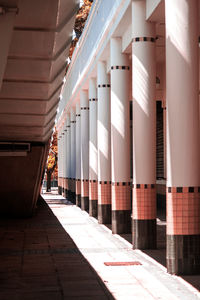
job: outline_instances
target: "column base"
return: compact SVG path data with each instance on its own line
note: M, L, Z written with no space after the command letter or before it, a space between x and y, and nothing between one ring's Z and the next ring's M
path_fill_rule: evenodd
M81 209L81 194L76 194L76 206L80 207Z
M156 219L146 220L136 219L132 219L132 235L133 249L156 249L157 247L157 236Z
M71 192L71 202L74 204L76 204L76 196L75 192Z
M72 202L71 191L72 190L68 190L68 197L67 197L70 202Z
M87 197L82 197L81 195L81 209L87 211L85 212L89 212L89 197L85 196Z
M58 194L61 195L62 195L62 187L60 186L58 186Z
M69 192L67 189L64 189L64 192L63 197L68 198Z
M115 234L127 233L131 233L131 210L113 210L112 213L112 233Z
M93 217L97 218L98 212L98 200L89 200L89 215Z
M65 191L64 187L62 187L62 192L61 194L64 198L65 196Z
M111 204L102 204L98 205L98 222L101 224L111 224Z
M168 273L172 274L183 275L191 275L200 274L200 235L167 235L167 269Z

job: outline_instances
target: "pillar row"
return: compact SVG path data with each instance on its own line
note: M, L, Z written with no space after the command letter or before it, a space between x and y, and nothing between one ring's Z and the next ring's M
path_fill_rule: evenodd
M73 108L72 108L70 113L71 135L71 172L71 199L72 203L76 204L76 195L75 191L76 183L76 146L76 114Z
M110 80L109 76L106 71L106 62L98 62L97 72L98 100L97 130L98 142L98 221L103 224L107 224L111 223L111 159L110 136Z
M63 178L62 183L63 181L62 185L63 189L62 187L62 193L63 197L64 197L68 196L66 194L66 186L67 170L67 146L66 148L67 142L67 138L66 121L63 125L62 136L62 176Z
M61 161L62 150L61 147L61 134L62 133L58 132L58 194L60 194L61 196L62 192L62 184L61 169L61 164L62 166Z
M70 199L70 194L71 190L70 185L70 173L71 157L71 153L70 140L71 142L70 133L70 116L71 115L67 114L66 121L65 132L66 136L65 149L66 152L65 157L66 157L65 162L66 173L65 180L65 197L69 199Z
M88 211L89 211L89 105L88 92L84 90L82 90L80 96L81 116L81 209Z
M80 103L77 103L76 106L76 185L75 189L76 193L76 205L79 207L81 207L81 120L80 107Z
M132 51L132 80L133 102L133 208L132 221L133 247L140 249L151 249L156 248L156 164L156 113L155 90L156 67L155 46L155 25L146 21L146 1L132 1L132 32L133 36Z
M198 70L199 66L198 39L198 1L182 0L165 0L166 22L166 97L167 119L167 269L170 274L195 274L200 273L200 178L199 153L199 106L198 101L199 79Z
M129 81L130 71L128 55L122 54L122 43L121 38L112 38L110 45L111 67L111 152L112 186L112 233L126 233L131 232L131 209L130 186L130 121L129 114L130 116L129 107Z
M65 149L65 136L64 125L62 130L61 137L61 145L62 149L61 164L61 173L62 189L62 194L64 197L64 192L65 192L64 188L65 182L64 178L65 174L65 165L64 160L66 152Z
M90 216L97 217L98 205L98 165L97 144L97 97L96 80L95 78L91 78L89 82L89 212Z

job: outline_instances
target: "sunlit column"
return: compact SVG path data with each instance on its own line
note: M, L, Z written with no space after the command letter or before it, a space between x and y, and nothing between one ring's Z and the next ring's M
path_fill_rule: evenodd
M133 206L132 221L133 247L140 249L156 248L156 164L156 99L155 95L156 81L156 68L155 45L155 24L146 21L146 1L132 1L132 33L133 37L132 50L132 80L133 102Z
M71 200L75 205L76 199L75 187L76 183L75 181L76 173L76 115L74 109L75 108L71 108L71 114L70 112L71 120L71 156Z
M98 153L98 219L99 223L107 224L111 223L111 160L110 137L110 81L109 76L106 71L106 62L98 62L98 75L97 79L98 91L98 102L97 125Z
M64 124L63 124L62 141L62 161L63 177L63 190L62 194L66 199L67 195L67 128L66 119Z
M59 130L58 135L58 194L60 194L61 196L62 192L62 184L61 169L62 164L61 163L61 157L62 153L61 144L61 134Z
M71 147L70 145L71 141L70 124L70 116L71 115L67 114L66 121L66 169L67 167L66 176L66 182L65 186L66 190L66 196L70 201L71 191L70 183L71 173Z
M61 136L61 146L62 150L61 154L62 152L61 159L61 167L62 189L62 196L65 197L65 178L66 170L65 161L64 161L66 153L65 144L65 135L64 126L62 127Z
M199 66L198 37L198 5L199 1L183 0L165 0L166 18L166 97L167 119L167 269L169 273L176 274L193 274L200 273L200 261L199 257L200 249L200 199L199 195L200 191L199 140L199 121L198 116L199 106L198 99L199 79L198 70Z
M64 165L63 161L64 155L64 133L62 129L61 134L61 193L64 197Z
M98 166L97 145L97 97L96 80L95 78L91 78L89 82L89 214L94 217L97 217L98 207Z
M80 103L76 103L76 205L79 207L81 207L81 121L80 116L81 118L80 111Z
M89 212L89 104L88 93L86 90L82 90L80 96L81 116L81 209L85 210Z
M128 55L122 54L122 43L121 38L112 38L110 44L111 70L111 153L112 187L112 233L126 233L131 232L131 209L130 186L130 122L129 117L130 113L129 106L129 83L130 71Z

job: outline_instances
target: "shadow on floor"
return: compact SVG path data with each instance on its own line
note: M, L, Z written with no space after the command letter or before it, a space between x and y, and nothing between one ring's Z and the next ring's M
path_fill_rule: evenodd
M163 266L166 267L166 215L164 211L162 210L158 210L158 213L157 218L158 216L157 225L157 249L155 250L143 250L142 252L146 254L150 257L152 258ZM195 288L200 291L200 275L191 275L187 276L179 276L182 278L187 282L193 286ZM131 234L122 234L121 237L122 237L130 243L132 243L132 238Z
M29 219L10 219L4 218L0 220L0 299L25 300L33 299L35 300L46 299L50 300L69 299L95 300L114 299L102 281L94 270L80 252L70 237L63 228L44 200L38 202L38 207L35 216ZM66 205L70 204L67 200L59 201L55 199L51 204Z

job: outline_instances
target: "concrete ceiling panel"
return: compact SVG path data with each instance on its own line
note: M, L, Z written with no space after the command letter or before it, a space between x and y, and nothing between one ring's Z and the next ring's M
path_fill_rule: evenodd
M78 0L19 0L19 2L14 0L2 0L0 3L6 6L17 6L19 11L15 19L14 29L10 46L7 63L0 92L0 141L47 141L52 132L52 128L54 125L58 102L66 67L66 59L68 54L75 17L79 2Z

